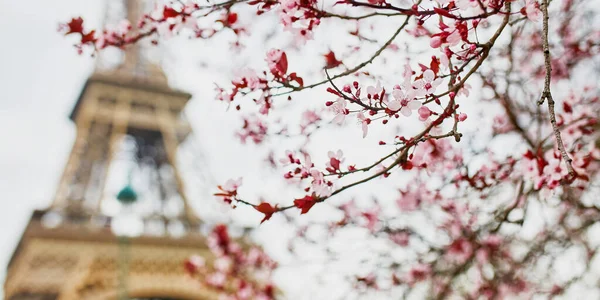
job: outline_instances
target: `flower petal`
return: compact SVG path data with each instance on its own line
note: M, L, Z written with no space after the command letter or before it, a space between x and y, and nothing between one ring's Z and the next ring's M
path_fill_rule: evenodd
M412 110L410 108L406 107L402 107L402 109L400 111L403 115L408 117L409 116L412 114Z
M417 89L420 89L424 87L426 83L425 82L423 79L420 79L413 82L413 87Z
M423 74L423 76L424 80L428 82L432 82L435 77L435 74L431 69L427 69Z
M396 100L392 101L391 100L388 104L388 109L389 109L393 111L397 111L401 108L401 104L400 101Z
M404 99L405 95L404 94L401 90L397 89L396 89L392 91L392 96L393 94L394 99L399 100L400 100Z

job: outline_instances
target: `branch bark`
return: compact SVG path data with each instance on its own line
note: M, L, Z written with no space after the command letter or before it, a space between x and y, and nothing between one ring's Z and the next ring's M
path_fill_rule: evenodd
M551 63L551 59L549 47L548 30L549 32L549 15L548 10L549 0L543 0L543 1L540 7L543 15L543 32L542 36L544 61L546 71L544 83L544 87L541 98L538 102L538 105L542 105L546 99L548 107L550 119L557 145L559 150L566 165L570 177L569 180L574 179L576 175L571 163L572 161L565 149L560 130L556 122L555 107L554 109L555 102L553 99L550 88L551 82L551 74L552 70Z

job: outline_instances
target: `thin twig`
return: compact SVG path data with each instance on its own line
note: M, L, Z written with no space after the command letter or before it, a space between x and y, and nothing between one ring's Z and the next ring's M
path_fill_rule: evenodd
M552 67L551 66L551 61L548 36L549 26L548 0L543 0L542 5L540 6L543 16L543 35L542 33L544 59L546 74L545 73L544 87L541 98L538 102L538 105L542 105L546 99L551 123L558 148L566 165L571 180L574 179L576 174L571 164L572 160L567 153L562 140L561 133L556 121L555 111L554 107L555 103L552 96L550 88Z

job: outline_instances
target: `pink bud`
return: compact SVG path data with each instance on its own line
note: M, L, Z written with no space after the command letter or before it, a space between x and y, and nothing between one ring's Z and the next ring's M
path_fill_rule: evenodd
M419 119L422 121L424 121L428 119L431 114L431 111L426 106L422 106L418 109Z

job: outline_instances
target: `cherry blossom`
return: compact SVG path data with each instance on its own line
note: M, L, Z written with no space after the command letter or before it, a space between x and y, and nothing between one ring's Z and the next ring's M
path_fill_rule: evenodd
M333 173L340 171L340 166L344 161L343 154L342 150L338 150L337 152L329 151L328 154L329 160L327 163L326 169L330 172Z
M375 206L375 207L367 211L362 212L362 215L366 223L365 227L371 231L374 232L377 228L379 225L379 216L381 212L381 208L379 206Z
M411 91L407 93L404 92L400 89L394 89L392 93L395 100L388 102L388 108L393 111L400 111L400 113L407 117L411 115L413 110L417 110L421 107L421 103L414 99L414 93Z
M325 197L330 196L333 191L332 186L330 181L325 180L324 175L323 173L317 170L313 169L310 173L313 179L312 182L312 188L315 193L320 196Z
M341 98L337 100L331 105L332 110L336 113L336 116L333 121L339 124L343 123L345 119L345 116L349 114L349 110L346 107L346 101Z
M267 126L258 116L251 115L245 119L242 128L238 133L238 136L243 143L250 139L256 144L263 142L268 130Z
M525 15L526 15L529 20L534 22L538 21L541 17L541 12L539 8L539 4L537 1L533 0L527 0L524 8L521 12Z
M437 87L444 81L440 78L436 78L435 73L430 69L428 69L423 72L423 78L415 81L412 85L416 88L415 93L417 97L420 97L431 94L434 94Z
M431 273L431 267L427 265L423 264L418 264L414 266L413 266L409 272L406 280L410 285L414 285L414 284L427 279L428 275L429 277Z
M383 87L381 86L380 82L376 82L378 83L374 86L368 86L367 89L367 98L371 100L381 100L380 97L383 91Z
M361 112L362 113L358 113L357 116L358 121L361 126L363 134L363 138L365 138L367 136L368 130L368 126L371 122L372 121L368 118Z
M237 195L237 189L241 186L242 182L242 178L235 179L237 180L231 179L227 180L224 185L220 186L218 186L218 189L222 191L214 195L222 198L223 201L230 204L232 203L233 199L235 199Z
M279 49L272 49L267 52L266 62L267 61L269 68L273 75L277 77L283 77L287 73L288 65L287 57L285 53Z

